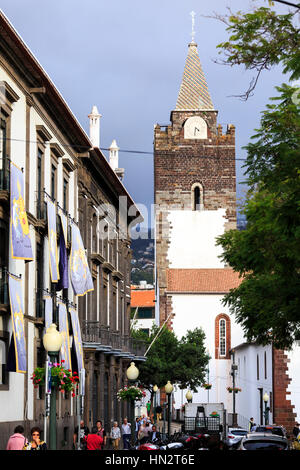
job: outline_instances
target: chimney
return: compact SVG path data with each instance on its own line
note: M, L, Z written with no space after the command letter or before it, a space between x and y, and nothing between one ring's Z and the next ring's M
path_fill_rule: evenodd
M115 172L118 177L122 180L124 176L124 169L119 168L119 161L118 157L119 147L118 147L115 139L114 139L111 144L110 148L109 149L109 162L111 167Z
M88 116L90 120L90 139L92 143L93 147L99 147L100 149L100 121L101 113L100 115L97 108L94 104L92 111Z

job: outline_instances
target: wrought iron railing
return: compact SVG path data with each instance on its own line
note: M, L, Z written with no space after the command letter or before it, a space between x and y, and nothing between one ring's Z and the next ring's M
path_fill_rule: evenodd
M81 325L82 341L88 343L98 343L105 346L110 346L114 350L130 353L137 356L144 356L146 350L146 346L144 342L119 333L120 332L110 331L108 327L100 326L98 321L84 321Z

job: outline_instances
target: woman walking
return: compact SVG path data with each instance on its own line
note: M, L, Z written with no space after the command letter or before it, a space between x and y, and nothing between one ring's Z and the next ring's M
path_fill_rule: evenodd
M113 450L119 450L119 443L121 436L121 432L119 426L118 428L118 423L116 420L113 425L113 427L111 431L111 436L113 448Z

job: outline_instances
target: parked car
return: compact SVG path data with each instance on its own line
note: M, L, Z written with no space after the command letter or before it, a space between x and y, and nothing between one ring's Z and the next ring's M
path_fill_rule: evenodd
M229 428L227 436L225 442L225 448L229 449L233 449L237 448L242 438L248 434L248 430L240 428Z
M261 451L268 450L274 451L277 450L289 450L289 443L287 438L269 433L264 433L252 432L243 437L239 445L238 450L257 450Z
M283 437L288 437L286 431L286 430L283 426L275 425L259 425L251 432L268 433L276 435Z

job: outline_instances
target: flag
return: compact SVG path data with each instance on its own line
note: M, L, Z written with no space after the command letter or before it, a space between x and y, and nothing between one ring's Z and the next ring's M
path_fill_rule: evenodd
M13 328L14 345L15 357L15 371L21 373L26 373L27 366L26 353L25 333L24 326L23 294L22 289L22 283L21 279L19 279L9 274L9 292L10 300L11 316Z
M83 348L82 345L81 333L78 315L77 311L73 308L70 308L70 312L72 325L73 335L73 344L75 347L76 356L77 362L77 366L76 370L77 370L79 374L79 371L84 368Z
M69 338L69 333L68 318L66 306L64 303L60 302L58 303L59 317L59 330L63 337L63 341L62 346L60 351L61 359L65 361L64 367L67 369L71 369L70 343Z
M68 270L68 261L67 252L64 233L63 232L62 224L61 222L61 227L59 241L59 280L56 287L56 291L59 291L63 289L67 289L69 287Z
M59 206L58 209L58 213L60 218L63 231L65 241L65 245L67 245L68 241L67 239L68 229L68 221L67 217L64 213L62 209Z
M11 162L10 169L11 174L10 185L10 230L11 244L12 258L14 259L33 260L33 257L27 215L25 208L24 197L24 177L22 171L16 165Z
M48 328L53 322L53 304L52 297L50 296L46 296L44 297L45 305L45 328L46 332Z
M48 238L49 256L51 279L53 283L58 282L59 278L58 256L57 243L57 239L56 216L56 209L55 205L49 197L47 199L47 209L48 231Z
M75 223L71 223L71 245L70 268L70 273L71 281L74 292L75 295L82 296L88 292L94 290L92 278L89 268L80 232L78 227Z

